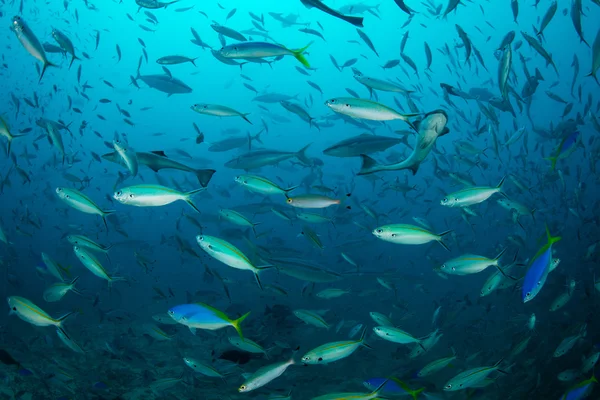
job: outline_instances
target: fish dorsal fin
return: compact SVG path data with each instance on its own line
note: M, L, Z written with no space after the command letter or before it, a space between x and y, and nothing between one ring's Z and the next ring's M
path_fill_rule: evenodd
M167 157L164 151L151 151L151 153L159 156L167 158Z

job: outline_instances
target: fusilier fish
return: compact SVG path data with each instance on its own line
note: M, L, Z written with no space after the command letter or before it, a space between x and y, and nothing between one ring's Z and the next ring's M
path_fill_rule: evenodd
M179 200L186 201L196 212L201 213L191 200L192 196L205 190L205 188L196 189L185 193L173 189L158 185L135 185L118 190L114 193L113 198L123 204L141 207L154 207L167 205Z
M12 24L10 29L14 32L20 42L29 53L31 55L38 60L43 63L39 81L42 79L46 70L50 66L55 67L56 65L50 62L47 58L43 46L25 21L19 16L15 16L12 20Z
M10 308L10 314L15 314L24 321L37 326L52 326L61 327L65 319L74 313L70 312L57 319L53 318L43 310L27 299L19 296L10 296L8 299L8 304Z
M236 247L224 240L216 237L205 235L198 235L196 239L199 246L212 257L233 268L243 270L248 270L253 272L258 285L262 290L262 285L260 280L259 273L266 269L274 267L272 265L256 266Z
M373 235L382 240L398 244L418 245L428 243L432 241L436 241L446 249L450 251L443 241L443 237L452 231L449 230L438 234L435 234L423 228L417 226L405 224L392 224L388 225L382 226L373 230Z
M86 195L75 189L57 187L55 191L60 199L68 205L73 208L84 213L91 214L95 214L101 216L107 229L106 217L116 211L112 210L102 210L88 197Z

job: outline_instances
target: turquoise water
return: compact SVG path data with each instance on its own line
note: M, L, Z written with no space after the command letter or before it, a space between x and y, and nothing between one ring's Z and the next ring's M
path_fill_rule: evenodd
M2 398L74 399L199 398L205 399L284 398L305 399L348 392L394 397L423 387L417 398L537 399L558 398L592 376L599 352L596 321L598 260L597 175L600 87L590 74L600 65L599 7L595 1L558 2L554 15L551 1L519 1L516 19L512 2L465 2L443 16L452 2L406 0L411 17L394 2L326 0L329 10L364 19L362 28L298 1L202 2L183 0L160 8L139 7L134 0L58 2L0 0L2 35L2 142L5 148L0 175L2 292L13 314L0 317L0 369ZM350 340L355 352L328 365L309 365L302 357L322 344ZM217 317L191 310L183 321L168 314L173 307L199 302L214 307ZM228 65L214 57L242 50L251 42L266 42L261 51L224 59L242 65ZM383 324L406 332L400 343L384 339L373 329ZM281 374L248 393L238 388L254 385L261 367ZM535 261L546 243L546 225L552 236L560 236L543 265ZM241 339L229 322L251 312L240 324L243 336L259 345L239 349ZM429 363L456 354L456 360L432 374L423 373ZM84 252L74 235L83 235L101 246ZM57 296L57 283L75 280L76 291ZM460 381L460 372L494 365L475 374L478 381ZM330 148L350 138L362 143L336 151ZM509 46L498 47L511 30L516 34ZM71 67L71 50L59 34L71 40L76 58ZM126 148L122 156L114 152L116 138ZM301 50L308 64L304 66L291 52ZM40 80L44 56L51 63ZM538 267L545 279L529 279ZM65 199L57 188L73 189ZM211 24L227 27L221 36ZM40 56L36 39L48 50ZM575 31L580 16L582 39Z

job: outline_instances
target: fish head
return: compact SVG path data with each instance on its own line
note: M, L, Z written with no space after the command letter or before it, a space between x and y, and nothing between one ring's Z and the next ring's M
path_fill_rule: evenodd
M113 140L113 145L116 151L120 153L124 153L127 152L127 144L122 141L118 139L114 139L116 140Z
M455 207L459 199L448 196L444 198L440 201L440 204L443 206L450 207Z
M11 296L7 298L7 301L10 309L9 314L9 315L13 314L17 311L16 302L17 302L14 296Z
M210 109L210 105L208 104L195 104L190 108L194 111L198 113L203 114L207 113Z
M122 189L118 191L117 191L113 194L113 198L123 204L128 204L126 203L130 202L136 198L135 194L130 190L126 189Z
M333 98L326 101L325 105L334 111L339 113L343 113L344 111L348 111L351 107L351 105L337 98Z
M70 198L68 191L61 187L57 187L55 190L56 193L59 198L63 200L69 200Z
M442 133L448 121L448 117L447 113L443 110L436 110L427 114L424 119L420 121L419 127L419 131L423 131L432 130L436 132L438 136Z
M240 175L241 176L236 176L234 179L235 182L243 185L247 185L247 181L245 180L244 176Z
M238 388L238 392L242 393L247 392L253 389L250 384L243 384Z
M206 236L202 235L197 235L196 238L196 240L198 244L203 250L208 251L212 249L211 243L210 242Z
M78 244L78 238L76 236L72 235L67 235L67 239L71 244L76 245Z
M189 310L187 309L186 305L182 305L184 306L176 306L168 310L167 313L173 320L181 324L186 325L187 319L186 315L187 315Z
M11 31L12 29L15 33L19 33L23 32L25 26L25 22L23 20L20 16L14 16L12 20Z
M240 56L240 51L238 46L234 44L232 45L224 46L219 50L219 54L223 57L228 58L236 58Z

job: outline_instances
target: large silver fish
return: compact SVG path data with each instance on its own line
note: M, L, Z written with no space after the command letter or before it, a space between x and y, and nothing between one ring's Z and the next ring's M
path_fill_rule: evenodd
M310 145L310 143L297 152L288 152L276 150L259 150L246 153L225 163L226 167L234 169L241 169L246 170L257 169L269 165L274 165L284 161L295 157L303 163L310 166L313 162L306 156L305 151Z
M442 136L450 132L446 126L449 118L444 110L436 110L425 115L424 119L414 123L418 130L417 135L417 140L412 153L406 160L398 163L383 165L366 155L361 155L363 163L358 175L364 175L382 171L390 171L406 169L410 169L415 175L418 170L421 163L431 151L438 137Z
M23 19L19 16L13 17L11 29L16 35L18 39L26 50L35 58L43 63L43 64L39 80L40 82L48 66L56 66L47 59L44 48L36 36Z
M330 156L339 157L357 157L363 154L369 154L385 150L404 141L404 139L390 137L380 136L365 133L360 135L345 139L323 150L323 153Z
M202 187L206 187L216 171L213 169L195 169L183 164L168 158L163 151L154 151L152 152L136 152L137 161L139 165L144 165L156 172L162 169L175 169L194 173ZM103 158L111 162L122 164L122 159L117 152L113 152L102 155Z

